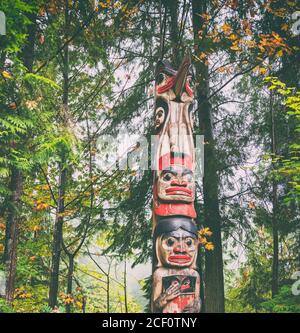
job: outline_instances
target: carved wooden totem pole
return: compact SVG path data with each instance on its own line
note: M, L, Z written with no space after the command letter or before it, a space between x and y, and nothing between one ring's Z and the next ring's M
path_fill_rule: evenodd
M195 171L195 150L192 133L193 129L193 118L191 112L191 104L193 100L193 92L190 86L191 75L190 70L190 57L185 57L180 67L176 72L167 61L161 61L157 64L155 86L155 123L156 137L155 164L153 192L154 270L153 277L152 312L172 313L193 312L200 312L200 278L196 268L196 262L198 243L197 229L195 224L196 212L194 207L195 189L194 175Z

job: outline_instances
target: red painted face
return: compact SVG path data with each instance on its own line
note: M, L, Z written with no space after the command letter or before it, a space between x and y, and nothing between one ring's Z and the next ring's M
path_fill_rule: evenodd
M194 235L181 229L167 234L160 237L157 250L159 259L161 263L165 266L184 267L188 267L194 264L196 256L197 241Z
M195 201L194 200L194 193L195 189L193 173L190 169L188 169L181 165L173 165L159 172L157 191L158 189L158 196L161 200L166 201L191 202Z

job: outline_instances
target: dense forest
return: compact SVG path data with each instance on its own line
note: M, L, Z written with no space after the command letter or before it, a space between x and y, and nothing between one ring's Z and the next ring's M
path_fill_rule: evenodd
M148 312L149 308L152 252L153 248L151 231L152 168L126 167L126 157L141 155L140 138L150 139L153 132L153 86L156 64L161 59L168 59L176 68L186 53L191 55L193 72L195 135L204 135L204 177L198 181L196 197L197 225L201 231L198 263L201 285L202 312L300 312L300 139L300 9L298 1L255 0L0 0L1 24L7 25L0 37L0 312ZM132 289L132 275L136 267L144 273Z

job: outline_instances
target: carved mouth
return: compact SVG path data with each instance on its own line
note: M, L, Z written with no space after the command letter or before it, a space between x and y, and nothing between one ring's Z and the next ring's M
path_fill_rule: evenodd
M167 195L182 195L190 197L192 197L192 190L191 190L187 188L177 187L170 187L165 190L166 194Z
M171 255L173 256L169 256L168 260L171 262L180 263L180 264L187 263L191 261L191 257L190 257L186 255Z

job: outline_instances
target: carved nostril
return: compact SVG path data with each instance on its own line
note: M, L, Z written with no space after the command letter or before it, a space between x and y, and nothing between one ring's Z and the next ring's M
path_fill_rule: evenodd
M186 187L187 187L188 183L185 181L174 180L171 182L171 186Z
M182 246L176 246L178 247L174 248L174 253L181 253L182 254L186 252L183 248Z

